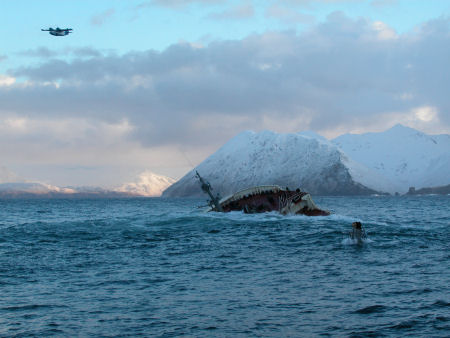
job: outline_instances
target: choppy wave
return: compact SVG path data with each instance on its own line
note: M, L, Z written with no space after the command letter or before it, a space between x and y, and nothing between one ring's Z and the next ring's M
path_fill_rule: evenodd
M274 213L251 215L235 212L227 214L205 213L196 207L203 201L190 200L136 199L88 200L3 200L0 212L0 315L0 336L138 336L299 336L444 336L450 328L449 219L447 197L429 196L418 199L323 197L316 200L318 204L335 212L326 217L284 216ZM353 221L362 222L368 236L361 245L347 238Z
M366 238L359 240L352 238L354 239L347 237L349 238L344 238L341 243L344 245L366 245L372 243L374 242L369 238Z
M361 314L366 314L379 313L387 311L389 309L386 306L377 304L378 305L373 305L364 307L355 311L354 312L354 313Z

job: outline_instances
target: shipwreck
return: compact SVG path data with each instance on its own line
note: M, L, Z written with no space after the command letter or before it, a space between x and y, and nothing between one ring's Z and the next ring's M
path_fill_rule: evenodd
M300 214L310 216L325 216L330 215L330 212L319 208L313 201L309 193L301 191L300 189L292 190L286 188L284 189L277 185L265 185L248 188L237 192L222 199L219 194L213 195L211 184L196 172L196 178L200 181L202 190L211 197L208 203L211 211L221 212L242 211L245 213L259 213L276 211L284 215L291 214Z

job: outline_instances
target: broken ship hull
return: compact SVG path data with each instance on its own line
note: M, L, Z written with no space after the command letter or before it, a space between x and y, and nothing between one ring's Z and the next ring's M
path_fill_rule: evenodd
M275 185L271 186L259 186L246 189L238 192L220 200L219 203L220 207L212 208L212 210L225 212L236 211L242 211L246 213L257 213L277 211L284 215L289 214L301 214L309 216L328 216L330 212L320 209L313 201L309 193L301 192L298 188L295 192Z

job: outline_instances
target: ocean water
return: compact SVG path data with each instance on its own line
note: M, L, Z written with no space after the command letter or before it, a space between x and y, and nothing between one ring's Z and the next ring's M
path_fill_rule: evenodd
M273 213L255 215L207 213L197 207L203 200L177 199L83 199L0 200L0 336L181 336L260 337L264 336L303 337L327 336L346 337L450 337L450 195L416 197L315 197L316 203L334 213L328 217L283 216ZM369 236L361 246L348 239L351 222L360 220Z

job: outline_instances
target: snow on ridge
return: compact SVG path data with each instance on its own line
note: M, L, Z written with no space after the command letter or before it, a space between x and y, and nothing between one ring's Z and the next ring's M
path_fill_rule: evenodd
M372 169L365 166L364 165L353 160L344 154L342 159L344 164L348 167L350 174L355 181L369 188L380 192L384 192L388 193L393 194L401 190L400 185L395 182L393 182L388 179Z
M56 192L57 193L65 193L70 194L76 192L72 189L68 188L63 188L48 184L43 182L26 180L22 178L15 173L11 171L7 168L1 165L0 170L0 192L16 192L36 194L44 194Z
M140 173L134 182L126 183L113 191L127 193L140 196L155 197L159 197L165 189L175 182L175 180L166 176L158 175L148 170Z
M49 184L43 182L26 180L21 178L17 175L5 167L0 167L0 193L4 195L17 194L31 194L35 195L62 194L66 195L81 194L91 194L95 195L99 194L103 196L117 196L117 192L123 196L160 196L165 189L176 181L166 176L158 175L147 170L141 173L134 182L126 183L115 189L110 190L97 187L60 187Z
M310 138L319 140L320 141L325 143L330 144L330 141L321 135L313 131L307 130L308 131L304 131L297 133L299 135Z
M225 145L198 167L199 170L214 170L215 162L215 158L221 158L220 163L224 169L228 171L228 175L234 176L236 181L240 180L240 174L244 171L256 173L260 172L261 176L254 175L254 181L262 181L269 183L272 178L271 174L280 171L278 168L285 166L289 164L296 167L299 172L308 173L316 172L319 168L311 166L309 159L315 157L315 163L322 164L337 160L338 153L330 151L330 145L327 145L315 139L308 138L295 134L279 134L269 131L264 131L259 133L247 133L238 135L238 138L232 140ZM291 156L297 152L297 160ZM226 164L231 165L229 170L227 170ZM231 156L235 154L238 156Z
M237 135L180 180L164 192L163 196L179 196L200 195L198 180L194 179L195 169L210 182L214 188L223 196L252 186L277 184L295 189L299 187L315 193L328 194L347 194L351 191L358 194L365 190L368 194L370 189L379 192L378 186L374 183L369 189L360 182L353 180L349 173L353 173L356 179L361 180L365 175L376 176L371 170L361 165L356 165L351 161L334 145L327 140L314 134L305 135L298 133L279 134L268 130L257 133L253 132L244 132Z
M72 194L77 192L73 189L69 188L63 188L51 185L45 183L35 182L9 182L5 183L0 183L0 192L15 192L37 194L59 193L68 194Z
M372 169L389 180L396 185L399 192L406 192L410 186L421 187L445 185L450 182L450 174L447 166L450 161L450 135L429 135L408 127L399 124L383 132L359 134L344 134L331 141L346 153L351 159Z

